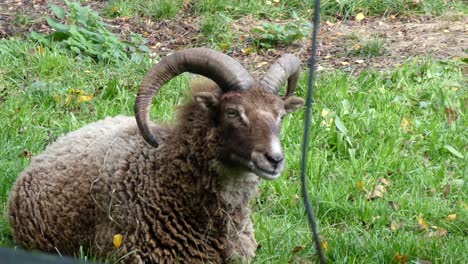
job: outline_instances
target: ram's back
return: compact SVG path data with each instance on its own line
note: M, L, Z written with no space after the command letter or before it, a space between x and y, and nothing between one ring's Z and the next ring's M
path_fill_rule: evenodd
M22 246L28 248L33 248L45 251L57 251L67 254L74 253L80 245L89 245L93 241L95 221L94 215L96 204L90 191L94 182L111 177L118 168L120 163L135 151L146 147L144 142L140 135L134 118L130 117L118 116L93 123L59 138L56 142L47 147L43 153L33 158L30 165L19 177L11 192L9 202L9 210L10 222L15 240Z

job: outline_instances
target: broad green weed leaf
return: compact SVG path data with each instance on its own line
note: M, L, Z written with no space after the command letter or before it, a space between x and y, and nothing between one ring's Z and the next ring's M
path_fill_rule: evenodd
M49 3L49 6L53 12L58 18L63 19L65 18L66 12L66 11L57 5L52 3Z
M335 115L335 119L334 122L337 129L344 134L347 135L348 130L344 124L341 120L338 115Z
M56 30L62 32L67 32L69 30L69 26L61 23L54 19L49 17L47 17L46 20L49 25L50 26Z
M455 156L459 158L462 158L463 160L464 157L461 153L452 146L450 145L445 145L444 148L445 148L451 153Z

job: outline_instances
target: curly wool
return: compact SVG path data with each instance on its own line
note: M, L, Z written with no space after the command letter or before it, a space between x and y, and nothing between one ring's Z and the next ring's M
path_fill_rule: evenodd
M209 118L199 119L194 117L207 116L206 110L195 103L189 103L181 109L180 122L175 126L153 125L152 129L160 140L160 146L156 149L148 145L140 135L134 118L119 116L93 123L62 137L38 156L32 159L31 165L20 175L10 194L9 205L9 218L15 241L22 247L65 254L75 254L81 246L91 246L93 254L102 257L125 258L125 263L215 263L235 261L249 262L254 256L257 245L249 215L249 202L256 193L260 181L257 176L245 171L233 171L220 165L216 161L219 141L216 129ZM124 239L122 246L116 249L112 242L115 234L122 234Z

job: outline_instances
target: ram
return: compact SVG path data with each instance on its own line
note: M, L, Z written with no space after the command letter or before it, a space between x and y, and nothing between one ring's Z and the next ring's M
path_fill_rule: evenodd
M126 263L208 263L249 262L254 257L257 246L250 217L249 202L256 193L261 179L272 180L279 177L285 165L284 155L279 140L282 119L284 115L301 107L305 101L293 96L298 80L301 62L294 55L285 54L274 63L259 82L254 82L247 71L234 58L206 48L195 48L176 52L164 58L151 69L142 82L135 104L136 118L120 116L106 118L61 137L41 154L31 160L31 164L22 173L11 190L8 207L13 236L18 245L25 248L65 254L75 254L81 246L90 248L98 258L124 257ZM210 78L192 89L192 100L179 108L175 125L163 125L150 122L149 113L154 95L167 82L185 71ZM289 81L286 96L280 97L277 92L285 81ZM116 236L124 238L122 243L113 243Z

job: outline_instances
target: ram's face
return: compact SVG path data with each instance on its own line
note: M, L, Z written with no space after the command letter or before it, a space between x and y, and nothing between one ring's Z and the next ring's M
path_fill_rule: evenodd
M282 125L282 120L285 115L300 108L303 104L303 99L296 97L283 98L268 93L261 89L254 89L244 92L230 92L222 94L216 100L218 116L218 121L220 136L223 141L221 148L221 162L231 166L239 166L249 170L262 178L270 180L278 178L283 170L285 165L284 153L281 146L280 139L280 133Z

